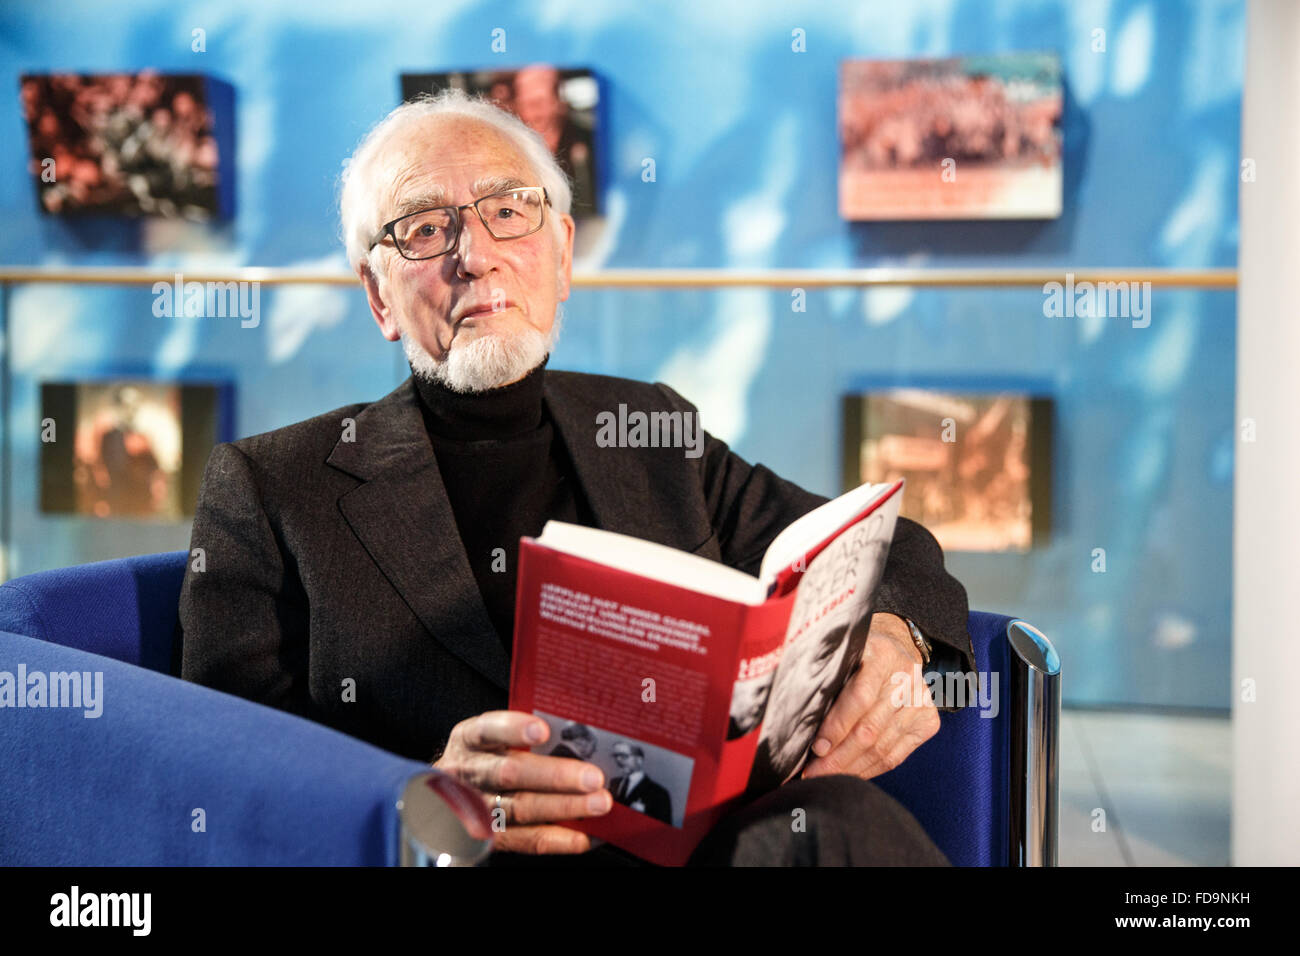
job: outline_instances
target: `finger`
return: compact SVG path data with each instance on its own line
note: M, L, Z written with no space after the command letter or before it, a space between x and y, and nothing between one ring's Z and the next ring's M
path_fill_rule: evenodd
M815 756L823 757L843 744L863 716L874 709L880 695L880 683L873 671L860 669L847 682L833 703L813 740L812 751Z
M508 748L528 748L545 742L549 736L549 727L545 722L527 713L512 711L489 711L461 723L458 728L463 746L473 750L498 750Z
M502 797L502 807L505 811L505 821L507 825L530 825L560 822L601 816L609 812L613 804L612 796L608 790L602 789L590 794L562 794L527 792L508 794ZM489 808L495 808L495 797L490 797L488 801Z
M894 706L887 697L877 701L858 721L838 745L810 762L805 769L805 776L816 776L847 773L856 773L855 769L869 753L875 751L883 745L893 746L903 727L912 715Z
M486 793L518 791L532 791L566 793L588 793L600 790L605 784L604 774L598 766L571 758L553 757L520 750L510 750L503 753L470 752L457 766L457 777Z
M494 850L532 854L574 854L587 852L591 847L590 840L586 834L563 827L550 825L546 826L531 826L509 827L495 837Z
M890 749L878 751L874 750L865 756L853 773L861 779L871 779L895 769L914 752L921 742L913 735L903 735Z
M813 742L812 751L815 756L824 756L841 744L866 713L875 706L880 698L890 698L903 703L911 700L911 686L923 677L914 666L916 660L899 641L890 624L890 616L886 615L874 619L858 668L837 697ZM910 696L903 697L903 690Z
M891 724L872 745L855 758L846 754L843 765L831 772L852 774L866 780L895 768L939 730L939 719L937 710L931 707L914 709L903 715L902 719ZM810 766L811 776L824 775L823 768Z

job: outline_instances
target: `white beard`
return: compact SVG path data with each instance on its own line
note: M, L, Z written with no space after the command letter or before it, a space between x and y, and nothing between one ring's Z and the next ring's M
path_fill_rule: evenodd
M522 378L544 361L558 340L563 318L563 305L557 304L555 319L547 335L532 327L512 335L486 334L460 345L454 338L447 356L439 362L402 328L401 339L406 356L416 377L462 393L483 392L511 383Z

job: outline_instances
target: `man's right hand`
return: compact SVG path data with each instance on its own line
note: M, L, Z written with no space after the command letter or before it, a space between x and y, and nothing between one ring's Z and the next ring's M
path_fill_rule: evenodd
M547 723L530 714L512 711L491 711L460 722L453 729L444 753L433 766L484 792L491 813L499 804L505 815L494 813L495 849L522 853L547 854L583 853L592 848L588 835L554 823L603 815L609 811L613 802L600 767L579 760L531 753L528 748L545 743L551 733Z

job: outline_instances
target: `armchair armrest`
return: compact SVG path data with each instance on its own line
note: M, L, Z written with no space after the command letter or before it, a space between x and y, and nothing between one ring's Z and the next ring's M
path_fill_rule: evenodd
M304 719L109 658L0 631L0 695L4 695L7 671L16 697L0 706L0 861L9 865L392 865L398 862L398 797L410 776L429 768ZM72 681L46 687L43 706L25 706L38 699L19 685L19 675L80 673L89 691L100 688L99 700L72 701Z

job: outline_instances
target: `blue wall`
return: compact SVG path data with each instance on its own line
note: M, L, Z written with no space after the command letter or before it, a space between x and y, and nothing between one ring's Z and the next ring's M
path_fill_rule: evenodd
M0 71L11 93L1 97L0 262L13 265L147 265L184 270L258 264L345 270L332 198L339 165L364 131L398 101L398 73L543 61L593 68L604 79L608 224L578 268L702 266L735 267L1234 267L1244 14L1241 2L866 2L825 4L581 2L373 5L317 0L309 10L251 1L196 5L128 0L112 4L7 3L0 11ZM668 381L701 407L705 425L740 452L821 493L838 490L840 394L867 379L1024 378L1047 382L1058 404L1055 528L1050 544L1027 555L950 555L975 607L1019 613L1043 627L1063 653L1066 701L1228 707L1235 328L1232 293L1156 290L1150 328L1135 329L1124 319L1045 319L1039 290L1026 290L810 292L805 313L792 313L788 291L577 291L554 366ZM246 330L234 319L155 319L149 289L15 287L10 296L11 573L186 544L188 527L45 517L37 513L39 382L115 372L232 378L238 386L236 431L247 435L389 391L405 373L399 350L378 336L359 292L321 287L262 289L262 324ZM844 224L836 213L836 83L840 59L1042 49L1059 51L1067 84L1065 215L1051 222ZM16 76L23 71L144 69L211 72L234 85L237 111L237 217L230 225L73 223L40 217L27 173ZM726 225L744 203L765 209L760 228L736 235ZM642 158L656 158L657 182L641 182ZM807 31L807 53L791 52L793 27ZM494 27L506 29L506 53L489 49ZM206 53L191 51L192 29L206 30ZM1096 547L1107 549L1106 574L1091 571ZM1106 31L1106 52L1091 50L1096 28Z

